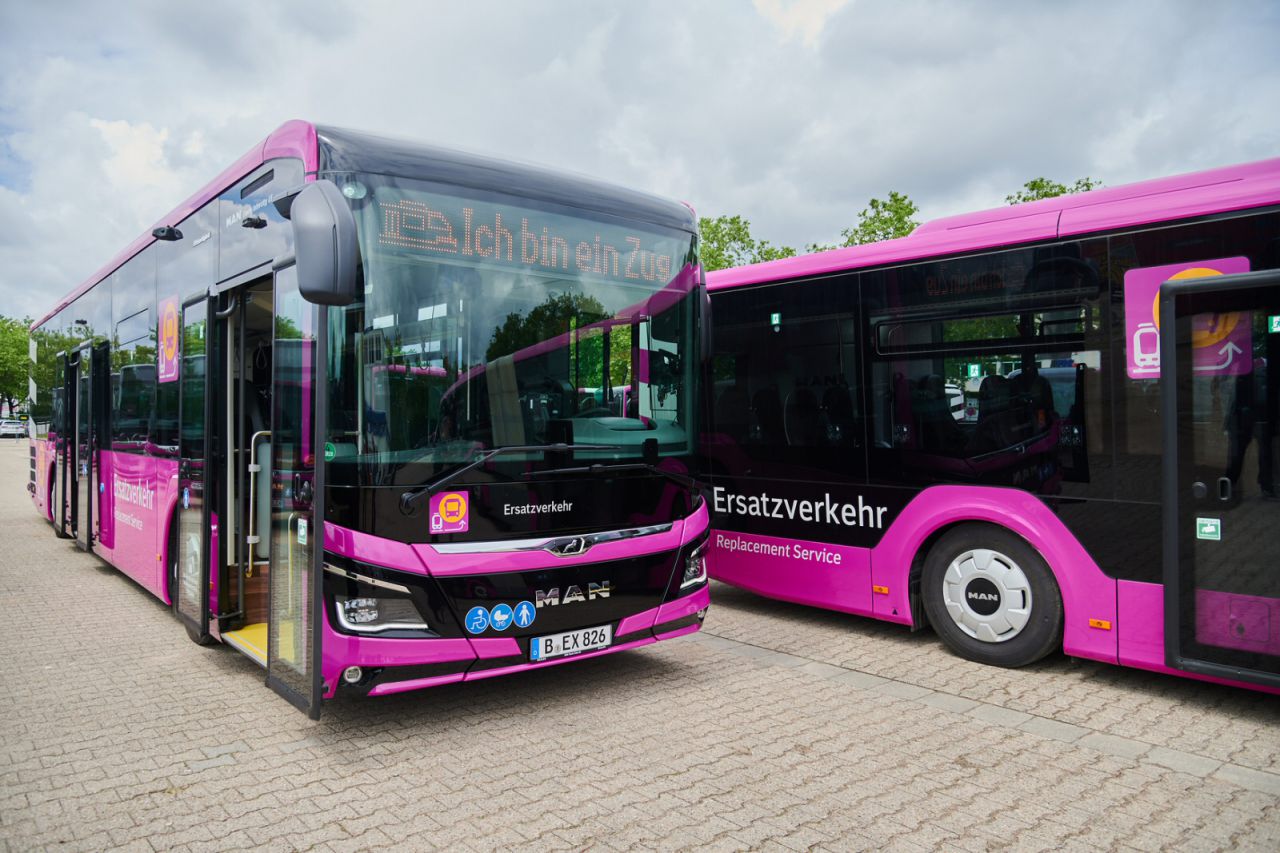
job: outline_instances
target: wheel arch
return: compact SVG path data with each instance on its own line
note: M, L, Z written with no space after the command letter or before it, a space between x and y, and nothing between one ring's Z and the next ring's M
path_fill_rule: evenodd
M1040 499L1018 488L934 486L916 495L893 521L882 540L872 551L872 570L875 583L889 587L889 606L902 608L911 614L913 629L927 625L920 593L920 572L929 549L950 530L966 522L991 524L1021 538L1045 560L1061 593L1064 610L1063 650L1070 655L1111 662L1117 662L1117 625L1116 580L1107 576L1056 514Z

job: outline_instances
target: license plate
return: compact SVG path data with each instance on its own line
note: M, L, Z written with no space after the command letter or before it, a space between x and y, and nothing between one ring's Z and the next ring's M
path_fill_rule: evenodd
M612 626L606 625L533 638L530 643L530 660L539 661L607 648L612 642Z

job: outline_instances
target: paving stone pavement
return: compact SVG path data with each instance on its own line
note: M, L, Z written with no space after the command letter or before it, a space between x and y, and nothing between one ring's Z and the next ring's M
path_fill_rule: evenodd
M1280 700L1259 694L1055 657L1019 672L987 668L952 657L931 634L769 601L718 584L704 633L640 650L537 672L373 700L338 700L313 724L263 686L261 670L229 648L194 646L166 608L120 574L61 540L37 517L25 493L27 447L0 444L0 669L0 845L6 850L447 849L869 849L915 850L1280 849Z

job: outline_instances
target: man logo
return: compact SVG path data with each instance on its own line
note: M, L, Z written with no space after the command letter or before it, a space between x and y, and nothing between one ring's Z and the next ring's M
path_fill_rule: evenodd
M535 590L535 605L539 610L545 606L554 606L599 599L606 599L610 597L610 581L605 581L601 583L589 583L585 597L579 585L570 585L561 597L559 587L548 590Z
M563 557L578 556L586 552L591 545L585 537L574 537L572 538L558 541L549 546L548 550L557 555Z
M970 591L966 594L970 599L997 602L1000 600L997 594Z

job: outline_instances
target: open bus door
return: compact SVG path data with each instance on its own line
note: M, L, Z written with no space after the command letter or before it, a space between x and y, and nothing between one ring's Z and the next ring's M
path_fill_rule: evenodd
M96 499L99 483L97 452L101 445L108 385L105 380L109 373L107 345L85 342L72 351L67 363L66 395L68 402L66 421L68 433L64 482L70 498L70 525L78 546L84 550L90 550L96 538L95 513L100 501Z
M1165 282L1159 300L1165 454L1164 471L1164 555L1166 660L1169 667L1240 681L1280 687L1280 501L1276 497L1275 451L1280 440L1280 270Z
M75 465L74 452L75 396L76 382L75 378L79 361L79 351L68 351L58 355L59 385L56 391L53 429L56 430L55 447L55 483L52 490L53 516L56 534L61 538L71 538L74 534L74 514L72 506Z
M209 634L209 560L211 529L209 490L212 480L209 476L209 431L212 397L208 392L208 372L214 356L210 331L211 300L203 295L182 305L182 333L179 357L179 448L177 532L174 544L177 550L174 606L176 614L194 641L206 642Z
M321 675L323 520L323 465L318 463L317 450L324 447L326 409L323 370L325 359L324 309L304 299L299 290L297 269L291 260L275 271L272 386L270 563L268 581L267 684L313 719L319 719L323 690Z

